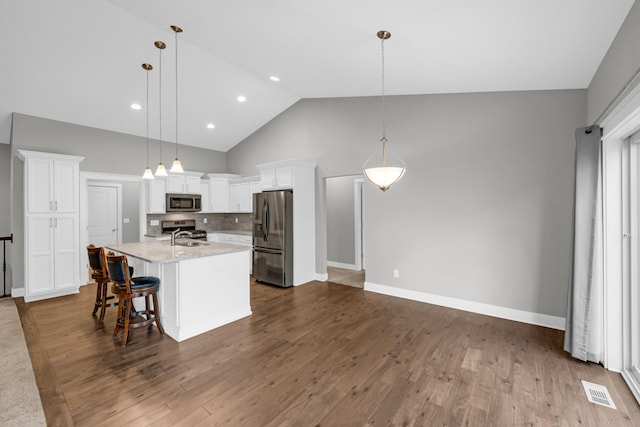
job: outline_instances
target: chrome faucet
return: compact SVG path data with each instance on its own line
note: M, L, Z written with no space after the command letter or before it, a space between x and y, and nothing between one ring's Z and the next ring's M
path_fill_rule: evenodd
M190 236L192 235L191 231L183 230L185 231L180 231L180 229L179 228L171 232L171 246L175 246L175 241L176 237L177 237L185 235Z

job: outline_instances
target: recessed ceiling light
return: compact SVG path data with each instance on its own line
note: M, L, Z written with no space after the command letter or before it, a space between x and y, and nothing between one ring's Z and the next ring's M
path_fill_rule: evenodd
M134 110L139 110L143 107L140 104L134 103L130 105L130 108Z
M244 102L246 101L246 97L242 95L241 95L237 97L238 102Z
M270 79L275 82L279 82L280 80L280 78L276 76L270 76Z
M214 129L215 127L216 126L212 123L209 123L205 126L209 129Z

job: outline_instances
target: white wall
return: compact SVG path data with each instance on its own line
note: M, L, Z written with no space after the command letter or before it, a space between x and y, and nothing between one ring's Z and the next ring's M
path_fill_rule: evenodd
M586 90L581 90L402 96L387 97L388 134L391 147L406 161L408 170L402 181L385 193L365 184L365 252L367 259L366 282L558 317L565 315L570 252L573 182L574 130L586 123ZM323 177L358 174L371 151L379 149L380 127L380 98L305 99L300 101L227 153L227 170L248 175L257 173L252 165L291 158L309 159L318 162L318 217L325 216ZM318 246L317 273L325 273L326 225L318 220L316 234ZM393 278L393 269L400 269L400 278Z

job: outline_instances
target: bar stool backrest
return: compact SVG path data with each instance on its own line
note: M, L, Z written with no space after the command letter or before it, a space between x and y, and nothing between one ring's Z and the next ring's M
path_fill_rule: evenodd
M131 293L131 289L130 287L131 281L127 257L123 255L116 255L112 252L110 252L106 255L108 273L111 281L121 288L126 288L126 293Z
M104 249L103 247L96 247L92 244L87 246L89 262L91 268L94 274L100 275L105 278L108 277L106 261Z

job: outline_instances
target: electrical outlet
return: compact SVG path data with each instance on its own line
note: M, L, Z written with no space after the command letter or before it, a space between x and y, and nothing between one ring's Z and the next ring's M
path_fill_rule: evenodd
M205 216L203 219L203 223L206 224L207 224L208 220Z
M394 279L395 278L399 278L399 271L398 269L394 269L393 272Z
M238 219L237 216L235 219L235 223L238 223Z
M159 220L150 220L150 225L153 226L158 226L160 225Z

